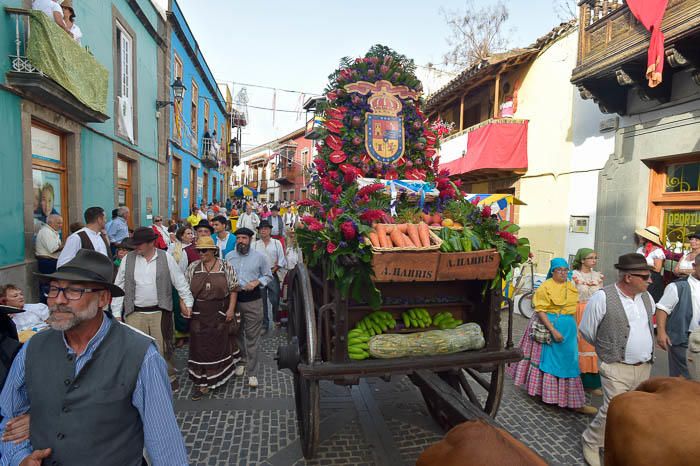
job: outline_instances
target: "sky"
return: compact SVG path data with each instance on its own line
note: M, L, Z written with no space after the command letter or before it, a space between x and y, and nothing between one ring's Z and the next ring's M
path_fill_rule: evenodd
M287 134L304 125L305 115L300 110L302 102L311 95L323 93L328 77L338 66L342 56L362 56L374 44L381 43L415 60L417 65L435 64L437 68L450 69L442 65L442 55L449 49L445 38L450 34L440 8L450 11L464 9L465 0L358 0L350 1L328 0L177 0L217 81L227 83L235 96L244 86L248 96L249 122L243 133L242 142L244 151ZM510 14L508 27L510 47L520 47L528 45L560 23L562 19L553 6L557 0L505 0ZM495 4L497 0L475 0L477 5ZM253 108L253 106L278 109L274 111ZM272 87L279 90L259 88L251 85ZM290 89L301 93L283 92Z

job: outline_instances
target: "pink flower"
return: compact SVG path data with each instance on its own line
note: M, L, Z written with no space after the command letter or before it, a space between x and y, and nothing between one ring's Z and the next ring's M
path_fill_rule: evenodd
M511 233L510 233L506 231L499 231L496 233L508 243L513 245L517 245L517 237Z
M487 218L491 216L491 207L488 205L484 205L481 212L482 217Z
M381 183L377 183L369 185L368 185L360 189L357 194L360 197L362 197L370 195L378 191L380 191L384 189L384 185Z
M368 210L364 212L360 215L360 220L366 223L370 223L381 220L383 219L385 214L382 210Z
M306 215L301 218L302 222L307 225L308 229L311 231L319 231L323 230L323 224L318 220L314 217L310 215Z
M346 221L341 224L340 229L345 240L348 241L355 239L356 235L356 228L352 221Z
M334 220L339 216L343 214L344 210L341 208L336 207L332 207L331 210L330 208L326 217L329 220Z
M321 203L319 201L307 198L308 199L303 199L297 202L297 205L300 206L308 207L319 208L321 207Z
M326 252L329 254L333 254L337 248L337 245L329 241L326 246Z

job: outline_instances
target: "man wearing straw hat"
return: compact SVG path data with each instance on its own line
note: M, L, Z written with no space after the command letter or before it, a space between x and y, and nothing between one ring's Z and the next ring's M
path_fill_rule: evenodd
M144 447L154 465L188 465L186 449L174 414L165 364L151 338L124 325L102 310L113 298L125 295L121 288L111 283L112 263L107 257L96 251L81 249L72 260L58 268L55 273L37 276L47 282L46 294L51 313L48 322L52 328L35 335L24 345L15 358L0 399L3 421L0 425L0 431L4 431L8 421L18 415L31 412L30 439L18 443L2 442L2 464L127 465L141 465Z

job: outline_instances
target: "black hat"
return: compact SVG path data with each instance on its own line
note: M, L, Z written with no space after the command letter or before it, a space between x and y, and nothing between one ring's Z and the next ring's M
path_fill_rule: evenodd
M158 238L158 234L150 227L140 227L135 230L129 244L131 244L134 246L154 241Z
M124 291L119 287L112 283L112 278L114 266L108 257L94 250L80 249L74 258L60 267L52 274L34 274L41 280L62 280L76 282L88 282L97 283L105 286L111 293L112 297L119 297L124 296Z
M116 249L123 249L134 250L135 246L131 238L125 238L125 239L118 243L113 244Z
M648 264L645 257L641 254L637 253L630 253L622 255L618 259L618 263L613 265L615 268L622 271L649 270L653 269Z
M243 227L242 228L238 228L234 233L235 236L244 235L251 237L253 237L255 233L251 230L247 228Z
M195 231L200 228L208 228L210 232L210 233L214 234L214 229L210 224L208 220L203 219L194 227Z
M276 204L272 206L270 210L273 211L278 211L278 213L280 209L278 205L276 205Z
M259 230L263 228L268 228L272 229L272 224L267 220L262 220L257 228Z
M688 235L687 239L695 238L696 239L700 239L700 230L698 230L693 233L689 235Z

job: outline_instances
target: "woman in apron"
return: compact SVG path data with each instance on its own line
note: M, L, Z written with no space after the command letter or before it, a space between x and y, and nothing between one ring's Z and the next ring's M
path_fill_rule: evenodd
M233 374L236 364L240 359L240 353L230 335L235 331L240 317L235 315L237 279L234 271L228 263L216 257L218 249L210 236L198 238L196 248L202 257L188 266L187 275L192 293L195 299L190 324L190 340L188 364L189 375L194 385L192 400L198 400L211 390L225 384Z

